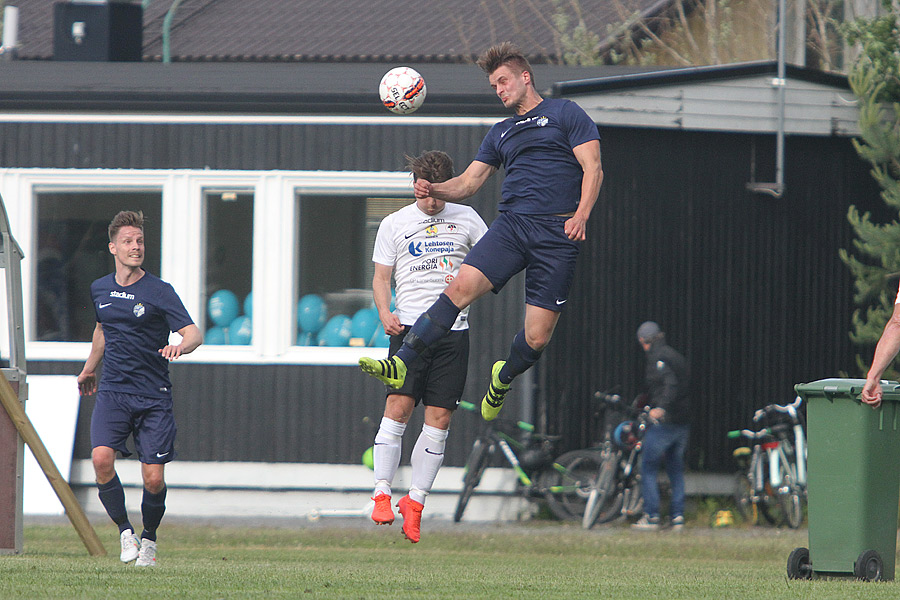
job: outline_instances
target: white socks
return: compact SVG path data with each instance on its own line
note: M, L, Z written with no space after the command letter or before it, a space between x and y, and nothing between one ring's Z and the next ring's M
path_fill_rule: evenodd
M425 424L419 436L411 456L411 463L412 469L409 495L412 500L424 504L425 498L430 491L444 458L445 443L450 431L432 427Z
M399 465L401 454L401 448L402 436L406 428L406 424L383 417L378 431L374 440L373 454L375 485L375 494L383 493L391 496L391 485Z
M449 434L449 430L443 430L424 424L411 456L411 477L409 495L411 499L423 504L433 485L434 481L443 461L446 440ZM402 437L406 428L406 424L383 417L374 441L373 455L375 486L374 495L381 493L391 495L391 486L400 463L402 447Z

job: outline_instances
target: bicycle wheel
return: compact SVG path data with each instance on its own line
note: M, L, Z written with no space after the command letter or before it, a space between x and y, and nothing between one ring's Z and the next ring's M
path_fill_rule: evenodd
M538 478L538 483L552 513L561 520L582 520L589 493L599 472L601 461L601 453L596 450L575 450L563 454L550 466L542 470Z
M753 500L754 493L753 489L753 485L745 469L735 473L735 480L734 499L737 510L744 522L753 525L757 524L759 515L756 504Z
M802 523L802 512L801 497L798 489L792 484L787 491L779 494L779 500L784 517L784 521L789 528L795 529L799 528Z
M601 464L596 483L592 487L586 505L582 525L584 529L590 529L596 523L600 513L606 510L608 504L613 501L616 489L616 476L620 459L618 451L608 456Z
M796 481L794 466L789 463L786 454L781 454L778 461L779 477L781 484L776 488L771 485L769 477L765 486L765 494L759 504L760 512L768 522L778 527L787 526L791 528L798 528L802 521L801 493Z
M494 447L489 440L481 438L475 440L464 468L463 483L454 515L454 522L459 522L475 489L480 482L481 477L487 465L490 451Z
M800 527L803 518L801 501L802 493L796 479L796 466L788 461L787 457L782 455L781 459L782 463L781 467L782 471L782 485L778 492L778 498L781 510L784 516L784 522L789 528L796 529Z

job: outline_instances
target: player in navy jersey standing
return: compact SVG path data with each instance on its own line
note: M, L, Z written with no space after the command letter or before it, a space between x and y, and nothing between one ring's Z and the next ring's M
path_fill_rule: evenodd
M81 395L97 394L91 421L92 458L101 502L120 530L121 562L135 561L136 566L156 566L156 532L165 511L166 486L163 466L174 458L175 425L168 362L193 351L202 344L202 334L192 320L171 285L143 270L144 250L143 215L139 212L122 211L115 216L108 228L110 253L114 256L116 271L91 283L91 295L97 317L90 354L77 380ZM115 469L116 452L130 456L126 441L129 435L133 437L141 468L144 487L141 507L143 530L139 540L127 516L124 491ZM182 336L181 344L170 345L168 339L173 330ZM102 360L103 368L99 386L95 373Z
M373 520L378 525L390 524L395 520L391 504L391 486L400 462L402 437L414 409L421 401L425 406L424 425L411 454L410 490L397 504L403 519L402 532L413 543L419 542L421 515L425 501L441 466L451 418L465 387L469 354L467 310L463 310L456 318L447 336L432 346L409 370L402 386L388 389L384 414L374 440L373 455L375 482ZM396 352L410 327L455 276L467 253L488 228L476 211L470 207L422 197L384 218L377 232L373 256L374 267L373 294L381 322L390 338L390 354ZM425 178L431 181L446 181L453 176L453 160L444 152L430 151L409 160L408 166L415 179ZM396 284L396 310L390 310L392 274Z
M543 99L535 88L532 69L525 56L509 42L490 48L477 60L503 104L516 115L492 126L474 159L463 174L441 183L418 179L414 186L416 198L432 197L457 203L475 194L502 165L506 172L498 215L487 232L466 257L458 275L408 332L400 349L387 359L360 358L361 369L392 387L402 386L407 369L426 349L446 335L460 311L491 290L496 294L514 274L525 269L526 304L524 328L514 337L507 359L493 363L490 386L482 402L482 417L490 421L498 415L512 380L532 366L548 343L567 300L581 241L586 239L586 225L603 180L599 135L596 125L578 105L566 99Z

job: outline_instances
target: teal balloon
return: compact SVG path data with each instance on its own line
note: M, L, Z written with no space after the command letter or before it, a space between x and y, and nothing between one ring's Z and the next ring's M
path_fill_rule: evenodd
M298 335L296 345L301 346L318 346L318 339L316 334L312 332L301 331Z
M379 323L368 344L367 345L371 347L382 347L387 348L390 344L390 337L385 332L383 326Z
M249 292L244 301L243 306L244 315L248 317L252 318L253 308L252 296L252 292Z
M300 299L297 308L297 313L298 325L303 332L318 333L326 323L327 311L326 305L323 299L319 296L315 294L307 294Z
M319 345L336 347L339 346L347 346L351 336L351 318L345 315L336 315L329 320L322 329L319 334Z
M216 325L222 327L228 327L230 324L239 314L240 309L238 300L235 294L229 290L223 289L213 293L208 302L208 314L211 321Z
M223 345L227 344L227 333L225 329L215 325L207 330L204 336L204 344L211 345Z
M369 308L365 308L357 311L352 318L351 323L351 338L361 338L366 341L370 340L374 333L380 322L378 315L376 310Z
M239 316L233 320L229 327L229 340L231 345L250 345L252 337L252 320L246 316Z

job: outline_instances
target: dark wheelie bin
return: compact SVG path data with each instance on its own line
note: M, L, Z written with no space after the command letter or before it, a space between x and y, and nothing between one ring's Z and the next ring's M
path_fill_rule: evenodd
M798 579L819 576L852 576L869 581L894 579L900 491L900 382L882 382L883 402L877 410L860 402L864 379L825 379L794 386L807 405L808 469L808 514L809 548L796 548L788 559L788 577Z

